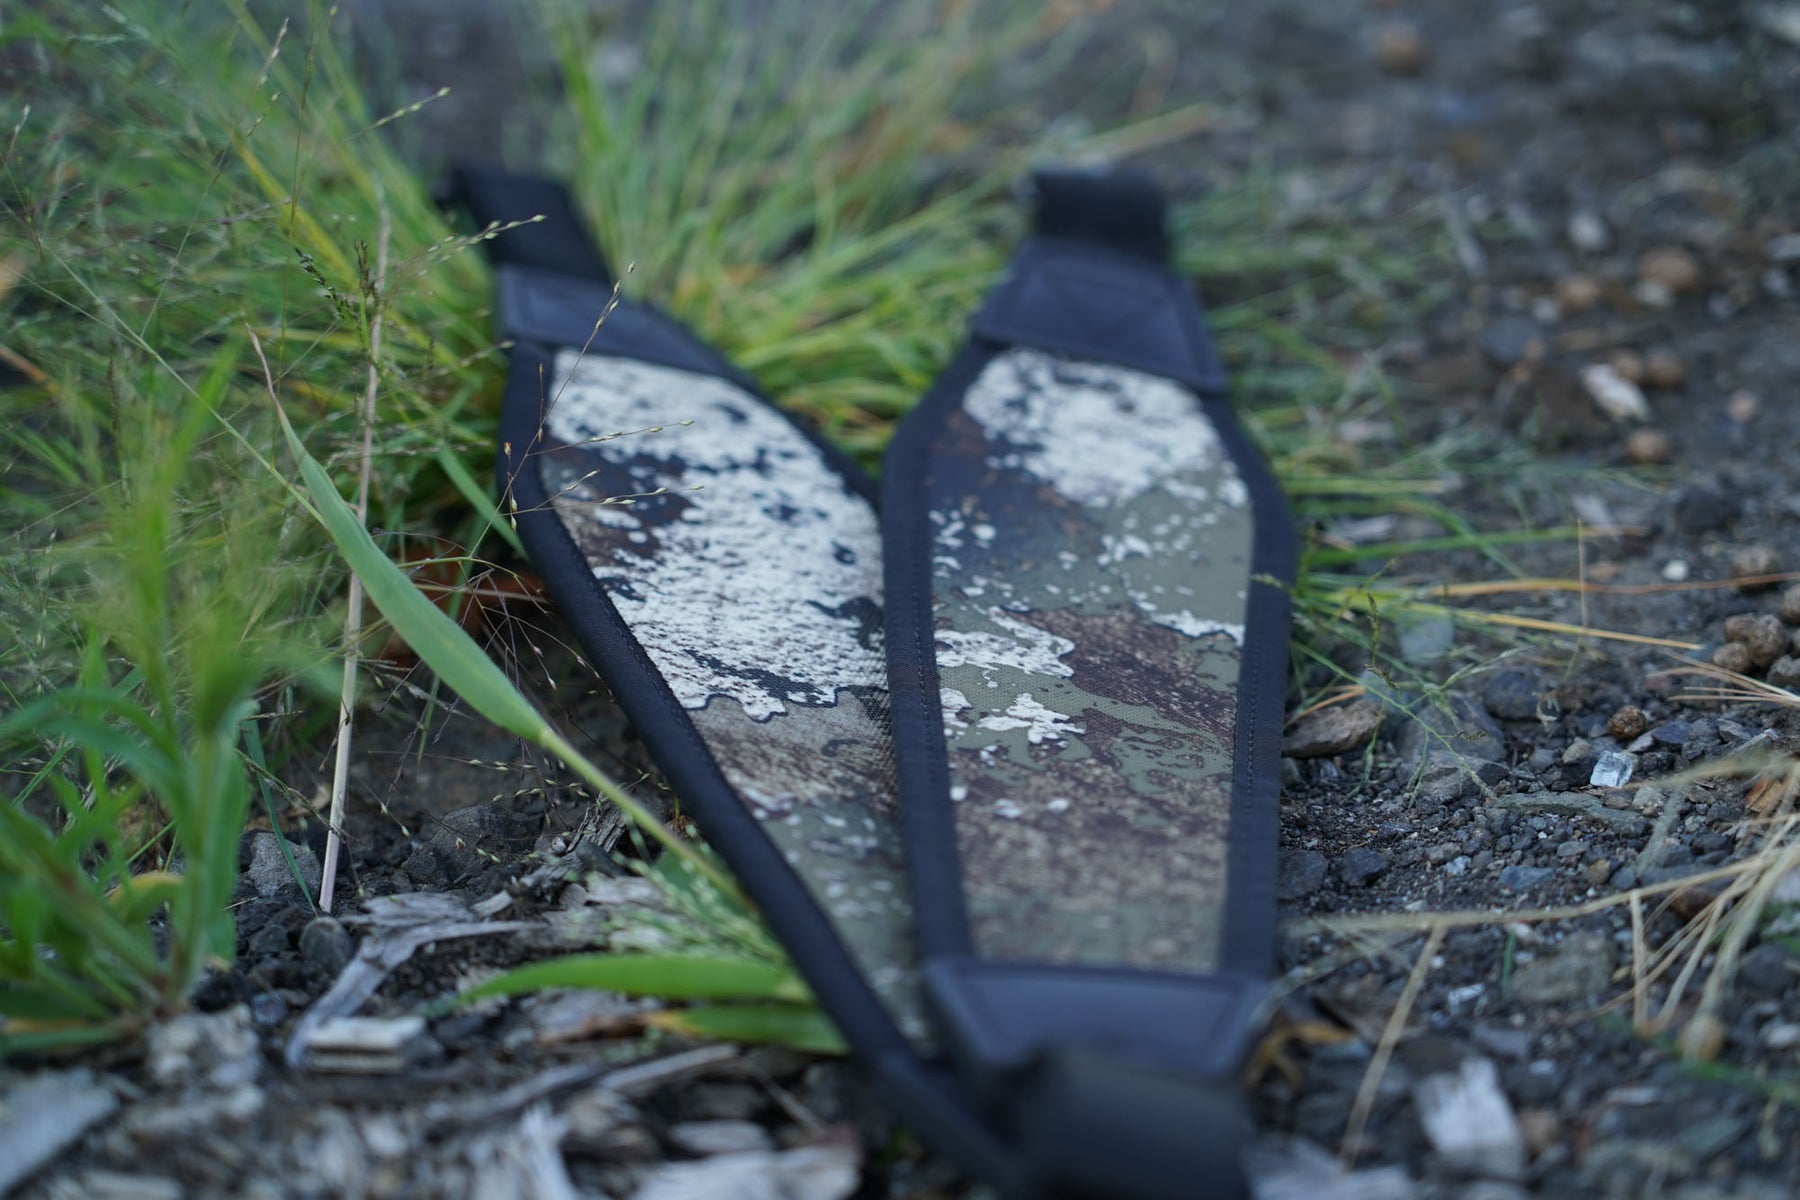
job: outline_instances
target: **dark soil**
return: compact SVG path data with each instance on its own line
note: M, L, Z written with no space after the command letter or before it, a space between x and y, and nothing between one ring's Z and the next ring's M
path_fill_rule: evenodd
M1731 587L1732 575L1800 572L1800 409L1790 402L1800 370L1800 4L1467 0L1279 0L1253 5L1121 4L1107 14L1117 45L1166 48L1170 98L1213 101L1229 120L1150 165L1217 190L1271 169L1283 178L1282 229L1328 231L1348 223L1412 231L1447 247L1429 310L1368 350L1396 384L1394 419L1339 433L1347 444L1480 445L1438 498L1485 530L1584 524L1586 536L1502 548L1523 577L1583 577L1611 590L1506 592L1471 601L1476 608L1693 644L1706 662L1736 613L1780 614L1785 585ZM1419 619L1393 648L1407 667L1361 673L1372 709L1354 745L1285 760L1282 808L1283 1001L1254 1092L1265 1197L1788 1196L1800 1167L1795 1054L1800 1045L1800 928L1782 914L1800 895L1800 876L1779 887L1709 1015L1696 1006L1726 942L1707 940L1696 975L1673 993L1685 954L1632 1000L1637 968L1732 896L1725 868L1755 857L1792 805L1739 769L1699 773L1740 751L1783 762L1800 749L1800 709L1772 702L1698 703L1669 646L1545 635L1520 646ZM832 1196L830 1169L861 1169L861 1195L954 1196L968 1185L892 1131L844 1068L784 1051L704 1051L637 1076L606 1073L690 1052L625 1009L559 1013L529 1002L442 1015L401 1049L406 1068L359 1074L289 1071L281 1055L298 1019L339 977L349 942L268 865L268 842L247 844L239 963L203 987L194 1024L68 1085L112 1094L123 1109L19 1193L26 1196L632 1195L666 1167L724 1147L742 1172L813 1171L787 1195ZM345 889L358 901L436 892L531 930L442 940L398 967L362 1012L399 1017L450 992L465 974L606 938L607 918L647 899L609 865L618 824L597 824L590 800L503 735L451 710L427 709L405 690L360 725ZM514 52L507 22L477 5L366 0L356 6L382 87L402 102L451 82L456 99L425 111L420 157L517 145L536 55ZM645 767L615 712L557 640L554 616L526 609L507 632L523 676L630 779ZM1774 618L1723 653L1756 675L1800 685L1791 627ZM1469 552L1385 564L1385 578L1470 583L1507 577L1501 562ZM1323 543L1346 546L1443 532L1421 517L1308 530ZM1610 418L1590 395L1598 365L1640 389L1642 417ZM800 1166L767 1154L784 1146L823 1156ZM1338 663L1352 679L1372 663L1344 648ZM294 784L314 796L330 764Z

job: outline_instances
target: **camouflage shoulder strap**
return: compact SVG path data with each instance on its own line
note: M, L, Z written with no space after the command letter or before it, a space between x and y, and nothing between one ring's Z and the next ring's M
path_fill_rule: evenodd
M1020 1147L1032 1184L1056 1195L1176 1197L1248 1195L1238 1156L1246 1132L1235 1083L1272 962L1278 754L1294 553L1290 519L1271 475L1245 438L1226 401L1223 375L1193 290L1167 267L1163 198L1143 176L1060 173L1037 178L1037 228L975 318L970 341L902 427L886 457L883 496L891 700L906 845L928 1006L937 1034L969 1087Z
M708 839L756 902L891 1109L966 1167L1018 1194L1016 1161L967 1101L959 1082L924 1058L910 906L901 858L887 708L880 540L872 483L853 463L772 406L749 379L679 323L649 306L616 299L608 268L558 184L467 167L452 175L452 193L483 226L524 222L493 237L500 335L512 341L497 468L521 541L586 652Z

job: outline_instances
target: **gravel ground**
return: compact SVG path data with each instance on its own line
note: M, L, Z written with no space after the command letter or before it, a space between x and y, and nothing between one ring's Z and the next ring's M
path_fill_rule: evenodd
M1584 576L1607 591L1511 593L1476 602L1498 611L1694 644L1689 654L1789 688L1800 684L1800 596L1755 580L1800 569L1800 407L1790 403L1800 368L1800 3L1275 0L1257 5L1120 4L1108 14L1119 43L1166 46L1170 97L1212 100L1229 119L1155 165L1224 190L1253 170L1282 173L1285 228L1434 215L1456 260L1438 306L1381 348L1407 438L1481 440L1494 467L1456 477L1443 499L1484 528L1583 522L1585 539L1507 548L1527 576ZM1284 766L1281 879L1288 990L1253 1097L1265 1134L1255 1153L1264 1197L1787 1197L1800 1170L1795 1057L1800 1048L1800 875L1786 876L1783 772L1800 742L1798 710L1775 699L1699 702L1668 646L1560 637L1509 652L1426 619L1407 624L1399 649L1419 675L1446 684L1427 696L1370 670L1364 695L1294 723ZM945 1165L889 1137L882 1117L842 1067L782 1051L698 1048L645 1031L642 1009L606 999L548 999L417 1022L409 1011L488 965L604 937L610 920L654 902L637 881L595 873L616 830L590 828L587 806L500 735L460 716L439 721L422 747L400 703L364 723L352 870L371 910L343 923L314 921L268 833L246 841L240 962L146 1048L60 1072L0 1073L0 1150L31 1111L54 1111L72 1150L19 1186L28 1197L294 1196L957 1196L969 1190ZM403 100L450 82L458 91L406 127L419 157L530 144L520 100L540 57L513 49L506 22L480 5L364 0L352 7L385 85ZM549 618L533 615L546 702L635 770L629 732L559 653ZM1472 583L1502 576L1490 560L1453 555L1391 565L1389 575ZM1400 515L1311 531L1343 547L1440 531ZM1769 887L1763 919L1709 931L1754 876ZM378 1021L316 1028L300 1016L326 996ZM1348 446L1399 436L1379 421L1338 433ZM29 1166L0 1152L1 1195ZM1719 763L1760 754L1766 775ZM310 1068L287 1065L299 1031ZM374 998L346 989L360 969Z

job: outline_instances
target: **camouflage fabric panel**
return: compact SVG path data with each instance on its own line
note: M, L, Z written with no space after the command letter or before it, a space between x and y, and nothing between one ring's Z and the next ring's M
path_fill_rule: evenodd
M957 837L975 947L986 958L1205 970L1215 965L1221 931L1234 750L1235 694L1250 572L1252 521L1247 490L1192 391L1141 372L1016 347L989 363L939 436L930 469L935 641Z
M898 836L883 643L881 545L876 513L823 459L818 448L782 417L726 379L634 361L563 351L557 360L540 459L543 480L556 512L615 606L697 728L720 767L826 912L861 968L907 1030L916 1031L911 915Z

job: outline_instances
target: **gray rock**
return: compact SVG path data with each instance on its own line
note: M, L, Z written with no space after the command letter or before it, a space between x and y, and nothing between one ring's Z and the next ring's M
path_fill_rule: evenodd
M1471 773L1474 764L1444 750L1426 756L1426 762L1418 771L1418 778L1413 785L1413 794L1425 801L1435 801L1441 804L1457 801L1474 791L1474 778Z
M1528 720L1537 716L1539 700L1543 689L1541 679L1535 671L1519 668L1505 668L1489 673L1482 678L1480 686L1480 698L1483 705L1493 717L1502 720Z
M1471 1183L1457 1194L1456 1200L1529 1200L1529 1194L1518 1185L1507 1181L1490 1179L1481 1179Z
M1557 872L1552 868L1516 864L1504 868L1499 875L1499 883L1508 890L1521 891L1532 890L1552 882L1557 876Z
M1426 663L1442 658L1455 647L1456 626L1449 617L1436 614L1414 615L1402 615L1394 619L1401 658L1410 663Z
M1365 886L1387 869L1388 861L1385 855L1367 847L1354 847L1341 855L1336 864L1339 876L1350 886Z
M252 958L263 959L275 957L285 953L289 948L290 940L286 928L280 923L271 922L262 926L248 939L247 950Z
M402 868L413 882L426 887L447 887L497 860L508 861L532 849L542 822L521 813L509 804L491 803L472 806L447 813L435 823L417 849L402 863Z
M1649 732L1651 737L1656 743L1667 746L1679 747L1687 741L1693 729L1693 723L1685 720L1674 720L1653 727Z
M1609 988L1616 960L1616 950L1611 937L1600 933L1578 932L1568 936L1561 944L1521 965L1512 978L1511 996L1526 1003L1559 1003L1588 1000L1599 996Z
M169 1177L126 1173L93 1168L81 1172L79 1184L84 1200L182 1200L186 1193L177 1181Z
M1529 358L1539 358L1545 350L1545 334L1539 324L1527 317L1516 315L1502 315L1489 322L1478 335L1478 344L1483 355L1495 366L1503 369L1512 367Z
M751 1121L714 1120L704 1121L678 1122L669 1128L669 1139L674 1146L686 1153L701 1157L776 1149L771 1136L761 1125Z
M312 920L303 928L299 940L299 950L304 961L322 975L332 978L338 977L356 953L355 941L340 922L329 916L321 916Z
M1414 1088L1414 1099L1424 1131L1438 1155L1455 1168L1482 1176L1513 1180L1523 1176L1526 1163L1526 1146L1523 1132L1500 1085L1497 1069L1490 1060L1477 1058L1464 1062L1460 1070L1426 1076Z
M253 1024L265 1028L277 1025L287 1017L290 1010L288 1004L279 993L268 991L261 991L252 996L248 1003L249 1010Z
M1697 1161L1704 1162L1713 1158L1741 1140L1750 1132L1753 1122L1747 1117L1722 1112L1686 1125L1675 1135L1676 1143Z
M1775 686L1792 690L1800 686L1800 658L1790 655L1784 655L1770 665L1766 677L1769 683Z
M316 894L320 884L321 870L316 856L310 847L303 844L287 843L301 877L297 881L281 851L281 841L275 833L263 829L252 834L252 856L244 876L261 898L297 898L304 889L309 894Z
M1778 942L1763 942L1744 954L1738 962L1737 983L1755 995L1767 997L1782 997L1788 995L1800 979L1800 956Z
M1324 854L1314 850L1283 851L1279 859L1276 886L1277 898L1284 901L1299 900L1316 892L1324 884L1328 871L1328 860Z
M720 1155L700 1162L664 1164L649 1172L631 1200L843 1200L854 1192L859 1184L860 1150L852 1142L844 1141L821 1144L783 1152L752 1152Z
M12 1195L12 1189L83 1137L90 1128L112 1115L119 1105L118 1097L87 1068L41 1073L0 1094L0 1196Z
M1305 1138L1283 1135L1265 1135L1245 1150L1245 1169L1252 1179L1257 1200L1391 1200L1414 1200L1421 1192L1402 1167L1390 1166L1352 1170L1345 1167L1337 1156Z
M1478 1024L1471 1029L1470 1038L1476 1047L1501 1058L1522 1061L1530 1055L1532 1043L1532 1032L1527 1029L1484 1024Z
M1608 808L1600 797L1580 792L1544 792L1539 793L1512 793L1499 796L1487 802L1488 807L1528 814L1544 813L1588 818L1625 833L1641 832L1646 822L1637 812Z
M1336 704L1313 711L1295 722L1283 738L1282 754L1294 758L1309 758L1331 756L1361 747L1369 742L1379 728L1383 718L1382 708L1373 701L1362 699L1346 704Z
M166 1088L196 1084L219 1090L230 1090L255 1081L263 1062L247 1008L240 1005L218 1013L188 1013L151 1028L147 1038L146 1068L152 1082Z
M1688 534L1700 534L1716 532L1730 525L1741 512L1741 503L1736 494L1702 484L1694 484L1679 490L1671 504L1671 516L1678 531Z
M260 1115L266 1106L266 1094L255 1084L245 1084L224 1093L207 1093L196 1099L179 1099L174 1102L163 1096L134 1105L122 1118L119 1124L122 1133L143 1147L174 1141L192 1141L205 1135L240 1129Z
M1422 701L1416 703L1396 736L1396 748L1408 769L1416 769L1423 758L1436 753L1446 753L1474 761L1502 761L1506 757L1504 733L1482 705L1469 696L1456 693L1450 695L1443 707Z

